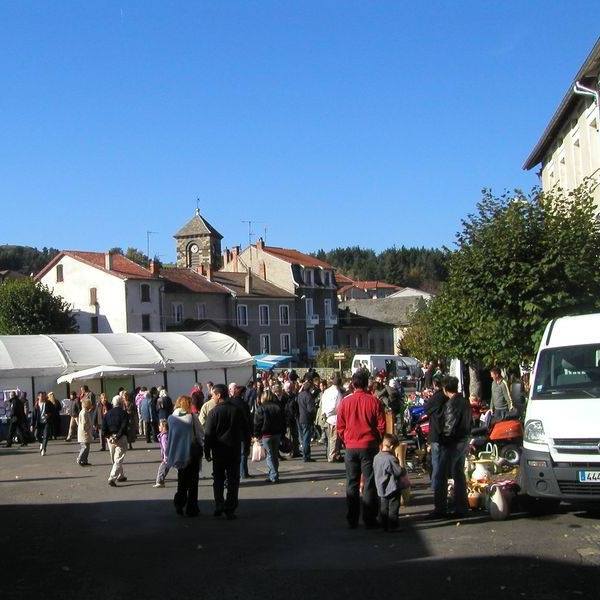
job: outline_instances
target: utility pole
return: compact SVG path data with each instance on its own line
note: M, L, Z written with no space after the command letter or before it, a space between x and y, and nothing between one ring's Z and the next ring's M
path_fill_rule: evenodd
M151 260L150 253L150 235L153 234L157 234L158 232L151 231L147 230L146 232L147 240L147 244L146 251L147 249L146 257L147 255L149 261Z

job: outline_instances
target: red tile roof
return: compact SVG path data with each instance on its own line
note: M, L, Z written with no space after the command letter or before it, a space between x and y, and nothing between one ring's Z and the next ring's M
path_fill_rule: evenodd
M329 264L316 258L293 249L289 249L264 245L264 252L266 252L291 264L299 264L308 267L318 267L328 269L334 268Z
M401 290L402 288L398 286L384 282L380 281L355 281L345 285L344 285L338 289L338 294L343 294L353 288L362 290L375 289L388 289Z
M172 268L161 268L160 275L167 280L166 291L187 291L197 293L206 293L229 294L229 291L217 283L209 281L206 277L190 269L170 267Z
M90 252L67 250L61 252L52 259L41 271L36 274L35 278L39 280L44 275L66 255L74 259L112 274L123 279L157 279L149 270L141 266L120 254L112 254L112 268L109 270L105 269L105 253L101 252Z
M339 284L353 284L354 282L351 278L341 273L337 272L336 271L335 276L336 282Z

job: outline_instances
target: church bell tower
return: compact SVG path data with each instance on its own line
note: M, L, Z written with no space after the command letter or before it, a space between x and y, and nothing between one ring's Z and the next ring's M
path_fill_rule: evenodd
M221 266L221 245L222 235L200 215L200 211L197 207L194 217L175 234L177 257L176 267L196 269L201 266L210 267L214 270L218 270Z

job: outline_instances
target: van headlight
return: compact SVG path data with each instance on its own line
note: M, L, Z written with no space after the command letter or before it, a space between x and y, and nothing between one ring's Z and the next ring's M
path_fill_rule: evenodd
M525 423L524 437L524 441L532 443L541 444L546 444L547 442L542 421L540 420L530 420Z

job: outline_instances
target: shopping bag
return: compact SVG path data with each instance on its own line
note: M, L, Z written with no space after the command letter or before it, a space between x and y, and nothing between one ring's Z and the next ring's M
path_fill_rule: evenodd
M259 462L265 459L266 455L266 451L258 440L253 443L251 455L251 461L255 462Z

